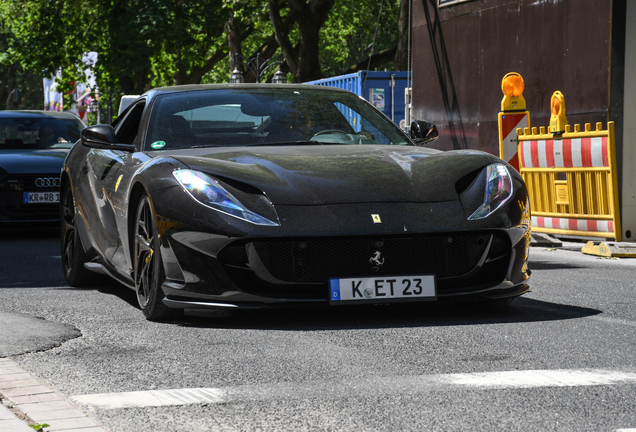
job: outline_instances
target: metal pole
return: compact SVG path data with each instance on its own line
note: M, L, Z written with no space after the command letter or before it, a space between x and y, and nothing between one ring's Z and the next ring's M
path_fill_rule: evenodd
M107 112L108 124L112 123L112 86L109 86L109 94Z
M394 115L394 110L395 102L394 104L395 98L394 94L395 82L395 74L390 74L391 79L390 83L391 91L391 118L392 122L395 122Z

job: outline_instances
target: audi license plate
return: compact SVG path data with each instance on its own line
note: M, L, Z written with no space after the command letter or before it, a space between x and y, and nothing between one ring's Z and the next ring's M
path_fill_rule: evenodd
M347 302L361 301L372 302L382 302L396 300L400 300L404 301L409 300L413 301L420 300L436 300L436 291L435 278L432 274L423 276L404 276L373 278L354 278L330 279L330 302L335 304Z
M60 192L24 192L24 204L43 203L59 203L60 199Z

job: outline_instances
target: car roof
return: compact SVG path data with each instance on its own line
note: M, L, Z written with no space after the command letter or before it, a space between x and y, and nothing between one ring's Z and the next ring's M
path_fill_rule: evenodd
M271 89L285 89L317 91L343 92L350 93L346 90L330 87L306 84L283 84L261 83L246 83L236 84L232 83L230 84L201 84L179 85L164 87L160 87L149 90L142 95L149 98L153 98L161 94L207 90L240 89L248 90Z
M80 121L80 118L71 112L61 112L38 110L0 110L0 118L11 118L19 116L20 117L26 118L30 117L35 118L49 118L70 119L74 119Z

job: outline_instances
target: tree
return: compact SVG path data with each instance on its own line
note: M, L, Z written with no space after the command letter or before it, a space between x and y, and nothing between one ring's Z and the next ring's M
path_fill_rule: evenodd
M51 77L58 68L62 68L62 87L69 91L75 83L83 79L82 54L93 51L98 53L97 78L101 87L115 86L121 88L123 94L139 94L156 85L198 83L227 52L224 36L225 16L217 11L224 9L222 0L99 0L92 2L77 0L4 0L0 5L2 16L8 17L7 24L16 35L7 53L11 61L29 65L35 70Z
M33 74L43 76L52 76L60 66L65 72L61 89L65 94L65 107L70 105L69 91L74 83L82 78L84 68L79 68L84 50L81 36L86 26L78 17L85 16L89 11L86 7L86 3L81 1L41 0L4 0L0 4L0 13L4 21L3 25L14 35L8 42L9 48L5 51L4 63L17 65Z
M99 87L119 89L123 94L139 94L155 86L209 82L227 82L232 66L231 55L242 54L252 59L259 54L264 61L281 52L283 72L290 72L296 83L368 68L389 67L394 56L397 65L405 63L397 58L404 49L397 31L398 13L403 12L408 0L310 0L152 0L95 0L89 3L82 0L1 0L0 15L4 20L3 24L12 36L6 43L8 47L2 56L4 64L20 65L22 75L27 70L36 75L50 76L62 68L62 90L71 90L76 83L85 80L82 54L91 51L99 53L95 70ZM255 77L246 70L246 81L255 81ZM66 96L65 107L73 102Z
M14 37L12 33L5 28L2 22L0 22L0 107L6 107L6 109L42 109L43 101L43 86L42 77L37 73L31 70L26 69L18 63L8 61L8 57L6 53L10 44Z
M153 70L156 75L154 84L199 84L204 76L220 61L224 59L228 51L225 35L225 27L227 20L226 10L222 0L182 0L180 1L165 1L162 7L165 17L161 27L162 34L155 39L160 45L159 54L152 58Z
M339 0L334 6L320 34L321 54L321 61L324 74L330 76L352 73L362 70L374 70L378 68L393 68L392 63L398 40L398 33L396 25L398 13L398 4L395 0L369 1Z
M320 62L320 30L327 20L330 11L334 5L334 0L286 0L289 10L298 25L298 49L296 50L290 39L290 33L284 27L279 5L277 0L268 0L270 11L270 18L273 26L276 39L283 53L286 63L294 77L295 82L303 82L322 78L322 72Z
M400 0L398 24L398 41L394 61L394 70L399 71L409 70L410 68L408 52L410 48L409 34L411 25L410 8L411 0Z

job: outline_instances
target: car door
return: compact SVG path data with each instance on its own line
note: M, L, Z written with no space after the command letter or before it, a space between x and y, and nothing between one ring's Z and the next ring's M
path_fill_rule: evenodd
M138 154L120 150L100 149L92 148L87 155L79 183L79 193L83 202L92 204L91 211L85 213L92 237L100 255L104 257L107 262L113 263L114 258L121 249L120 233L122 229L122 221L125 217L124 208L126 186L121 184L124 177L122 173L122 167L135 165L129 162ZM138 131L146 100L141 100L127 111L124 119L118 123L115 129L117 143L128 144L134 144ZM128 267L124 262L120 265L115 265L124 275L129 276Z

